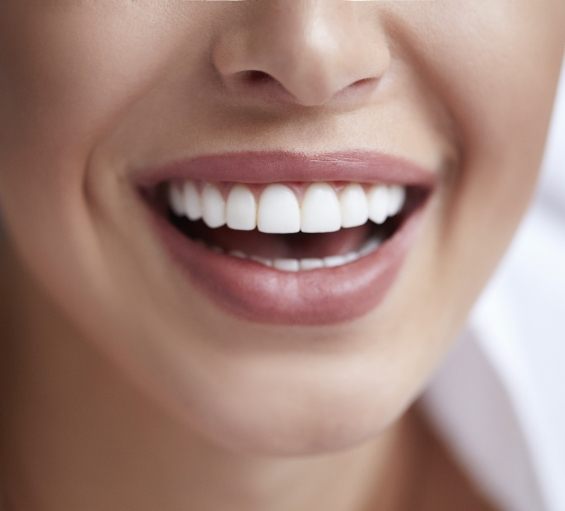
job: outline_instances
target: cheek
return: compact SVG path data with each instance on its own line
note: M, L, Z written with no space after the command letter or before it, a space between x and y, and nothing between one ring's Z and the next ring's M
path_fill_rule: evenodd
M0 62L3 72L0 82L0 125L3 141L0 148L0 201L3 219L8 231L12 232L21 251L37 264L47 264L49 253L64 244L70 252L82 243L82 254L74 254L80 262L95 239L84 191L84 184L93 149L120 116L156 79L178 40L175 24L165 20L164 14L141 8L121 7L38 7L35 11L13 3L7 8L8 15L0 19ZM45 256L39 262L37 254ZM167 31L162 25L167 22Z
M26 196L35 203L47 196L51 204L60 199L65 203L78 195L70 192L78 190L83 179L91 150L129 106L145 93L167 64L178 39L174 24L168 23L165 31L162 26L166 21L162 14L145 12L141 9L121 8L41 9L40 14L14 7L4 22L0 22L1 41L0 60L5 73L0 84L0 116L6 137L1 154L3 162L17 162L17 170L10 171L16 164L3 165L2 188L10 190L10 195ZM51 194L63 194L57 198Z
M3 71L0 80L0 205L3 224L21 258L51 292L60 295L61 303L83 303L76 282L92 282L92 271L103 270L94 217L85 193L85 183L93 150L122 114L159 76L178 40L174 24L167 22L167 31L160 25L166 21L157 15L149 16L141 9L118 13L105 9L70 9L64 12L40 6L35 10L9 6L6 17L0 15L0 66Z
M563 51L562 11L556 2L547 2L547 8L525 0L499 2L487 9L483 7L468 7L463 17L450 10L460 7L439 1L435 19L433 6L425 9L427 33L419 45L428 57L425 61L427 72L445 103L449 106L460 148L461 160L448 189L442 236L444 248L453 263L446 264L455 280L461 281L463 269L469 269L468 279L469 287L474 289L473 281L482 282L508 243L535 187ZM451 28L446 30L447 19L451 22Z
M406 326L406 338L416 338L420 326L427 323L436 334L440 329L445 340L452 337L508 245L535 187L563 51L562 11L554 2L546 10L537 3L519 0L498 2L488 8L447 2L425 2L421 6L395 3L385 8L389 23L410 54L403 56L449 111L454 137L457 141L460 157L441 196L437 218L429 238L429 259L421 265L419 273L407 277L407 284L426 278L421 287L425 305L415 327Z
M471 47L471 51L461 62L453 98L454 112L461 130L459 134L462 150L460 173L455 178L451 195L450 213L447 217L445 239L462 264L471 269L470 280L491 269L509 242L520 219L528 205L536 184L550 117L561 57L556 37L559 31L544 9L534 8L531 2L507 2L499 15L480 21L481 38L477 37L482 47Z

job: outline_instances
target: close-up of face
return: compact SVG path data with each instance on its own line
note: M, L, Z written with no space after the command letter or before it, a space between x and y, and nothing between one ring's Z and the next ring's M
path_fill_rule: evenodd
M130 1L3 0L0 16L0 216L7 243L30 280L81 335L77 342L87 343L172 416L226 449L262 454L299 455L333 451L356 445L382 432L413 402L449 349L508 246L535 189L562 58L565 9L562 0L432 1Z

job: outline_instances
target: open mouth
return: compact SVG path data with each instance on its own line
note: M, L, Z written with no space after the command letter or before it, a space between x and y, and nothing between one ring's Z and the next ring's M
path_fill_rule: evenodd
M337 182L254 184L201 182L187 180L163 183L156 188L151 199L161 215L185 236L217 253L251 261L283 272L299 272L338 267L352 263L375 252L395 234L409 215L424 203L427 194L425 190L416 186Z
M435 187L437 176L404 160L373 153L353 153L310 156L276 152L272 153L235 153L209 156L172 164L147 172L145 180L138 187L150 209L160 239L188 279L219 305L240 317L260 323L319 325L351 320L370 311L385 297L416 237L426 204ZM345 182L343 175L353 178Z

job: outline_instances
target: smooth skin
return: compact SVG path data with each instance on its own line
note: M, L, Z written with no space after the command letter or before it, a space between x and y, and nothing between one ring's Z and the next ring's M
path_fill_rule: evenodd
M0 213L5 232L2 249L2 396L0 404L1 487L9 511L124 511L222 511L350 511L415 509L405 498L421 487L421 509L487 509L489 505L472 489L411 406L456 337L470 309L506 249L534 191L563 54L565 5L562 0L422 1L263 0L242 2L161 0L1 0L0 15ZM289 327L252 324L222 311L185 280L157 239L133 185L139 167L212 152L274 149L310 152L368 149L404 156L439 173L440 186L427 212L424 228L388 298L376 310L353 322L330 327ZM252 80L258 70L268 79Z

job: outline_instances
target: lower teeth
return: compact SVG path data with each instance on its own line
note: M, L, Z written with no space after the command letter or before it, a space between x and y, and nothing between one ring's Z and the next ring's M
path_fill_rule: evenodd
M329 256L324 258L315 258L293 259L286 258L270 259L258 256L245 254L244 252L237 250L232 250L226 254L240 259L247 259L268 267L277 269L278 271L291 272L305 271L326 268L334 268L346 265L370 254L376 251L383 242L382 238L374 236L367 240L359 250L342 255ZM196 242L217 253L224 254L227 252L220 247L215 245L210 245L198 238Z

